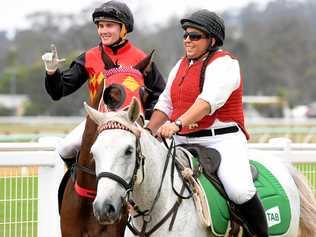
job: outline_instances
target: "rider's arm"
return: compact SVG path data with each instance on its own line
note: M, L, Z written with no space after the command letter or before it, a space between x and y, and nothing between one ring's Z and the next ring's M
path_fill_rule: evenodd
M234 59L227 55L216 59L211 64L207 66L205 73L205 79L202 91L198 98L208 102L211 108L210 114L212 114L217 110L223 106L227 101L231 95L239 86L241 81L239 64L238 60Z
M154 111L147 126L149 128L152 130L153 134L155 134L159 127L169 120L169 118L171 115L173 110L170 92L173 81L174 80L180 64L181 60L179 60L177 64L173 67L169 74L166 86L162 93L160 94L159 99L154 108Z
M46 74L45 81L45 87L47 92L53 100L59 100L61 97L66 96L74 92L82 86L88 79L88 75L84 66L84 54L81 54L76 60L71 63L70 68L64 71L57 69L55 73L51 75Z
M210 113L211 111L211 107L208 102L201 99L197 98L193 105L182 115L179 117L179 121L180 119L182 123L182 126L188 126L193 123L200 120Z
M153 135L155 135L159 127L163 125L165 122L169 120L168 114L167 116L164 112L163 112L159 110L155 109L153 113L149 122L146 127L149 128Z

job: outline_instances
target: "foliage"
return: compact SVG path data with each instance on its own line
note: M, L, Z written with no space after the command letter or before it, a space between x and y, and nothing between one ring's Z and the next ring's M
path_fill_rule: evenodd
M316 59L316 4L313 0L298 1L282 0L274 0L263 9L254 4L250 4L238 12L225 12L221 15L225 18L227 29L225 48L230 50L240 59L241 67L244 77L245 94L252 95L260 94L269 95L276 95L280 94L289 101L290 106L309 103L316 100L316 96L314 92L316 88L316 70L314 66ZM53 42L57 45L60 57L67 57L65 68L69 66L72 60L81 53L97 44L98 40L94 25L84 12L72 15L60 14L54 14L47 12L38 12L29 16L27 21L31 24L30 28L17 31L13 39L8 39L0 31L0 93L8 93L11 89L13 75L17 78L16 92L30 95L31 101L25 112L29 115L77 115L82 113L82 101L86 98L87 90L86 85L79 91L57 102L51 100L44 89L44 69L40 59L42 54L49 49L49 45ZM183 54L181 35L182 31L179 22L179 18L171 18L165 25L152 29L136 26L135 30L129 37L134 43L148 53L153 49L157 49L154 59L163 75L167 78L169 71ZM137 11L135 18L141 19L141 11Z
M15 111L11 109L1 106L0 107L0 116L11 116L15 115Z

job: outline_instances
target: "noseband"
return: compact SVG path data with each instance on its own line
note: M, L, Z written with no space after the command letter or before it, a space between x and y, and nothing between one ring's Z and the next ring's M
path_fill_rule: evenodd
M140 167L142 167L142 171L143 177L144 179L144 164L145 158L141 151L140 138L137 134L136 134L130 129L124 125L116 121L108 121L100 126L98 129L98 134L106 130L115 129L119 129L127 131L135 135L136 137L136 156L135 165L132 177L129 183L125 180L119 176L113 173L109 172L101 172L101 173L97 175L97 185L101 178L108 178L115 181L123 187L127 192L131 192L133 189L134 184L137 178L137 172Z

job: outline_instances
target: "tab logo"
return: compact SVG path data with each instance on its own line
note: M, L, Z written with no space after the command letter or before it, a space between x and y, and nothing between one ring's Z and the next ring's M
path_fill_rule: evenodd
M268 227L272 227L273 226L281 223L281 218L279 208L278 206L271 208L265 211L266 216L268 224Z

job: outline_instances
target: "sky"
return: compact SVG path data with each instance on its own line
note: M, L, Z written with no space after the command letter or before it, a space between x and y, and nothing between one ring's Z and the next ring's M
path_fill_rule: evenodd
M145 12L146 20L151 24L163 24L171 15L181 16L190 9L203 8L207 8L214 11L219 12L229 9L234 9L242 7L251 2L263 5L272 0L121 0L128 4L133 12L137 12L137 9ZM0 16L0 31L6 31L13 33L18 28L23 28L27 27L25 16L38 11L48 11L60 13L79 13L82 9L90 7L95 3L95 6L99 6L103 1L71 0L6 0L1 3L2 10ZM87 13L91 15L93 8ZM135 17L135 21L138 22L137 15Z

